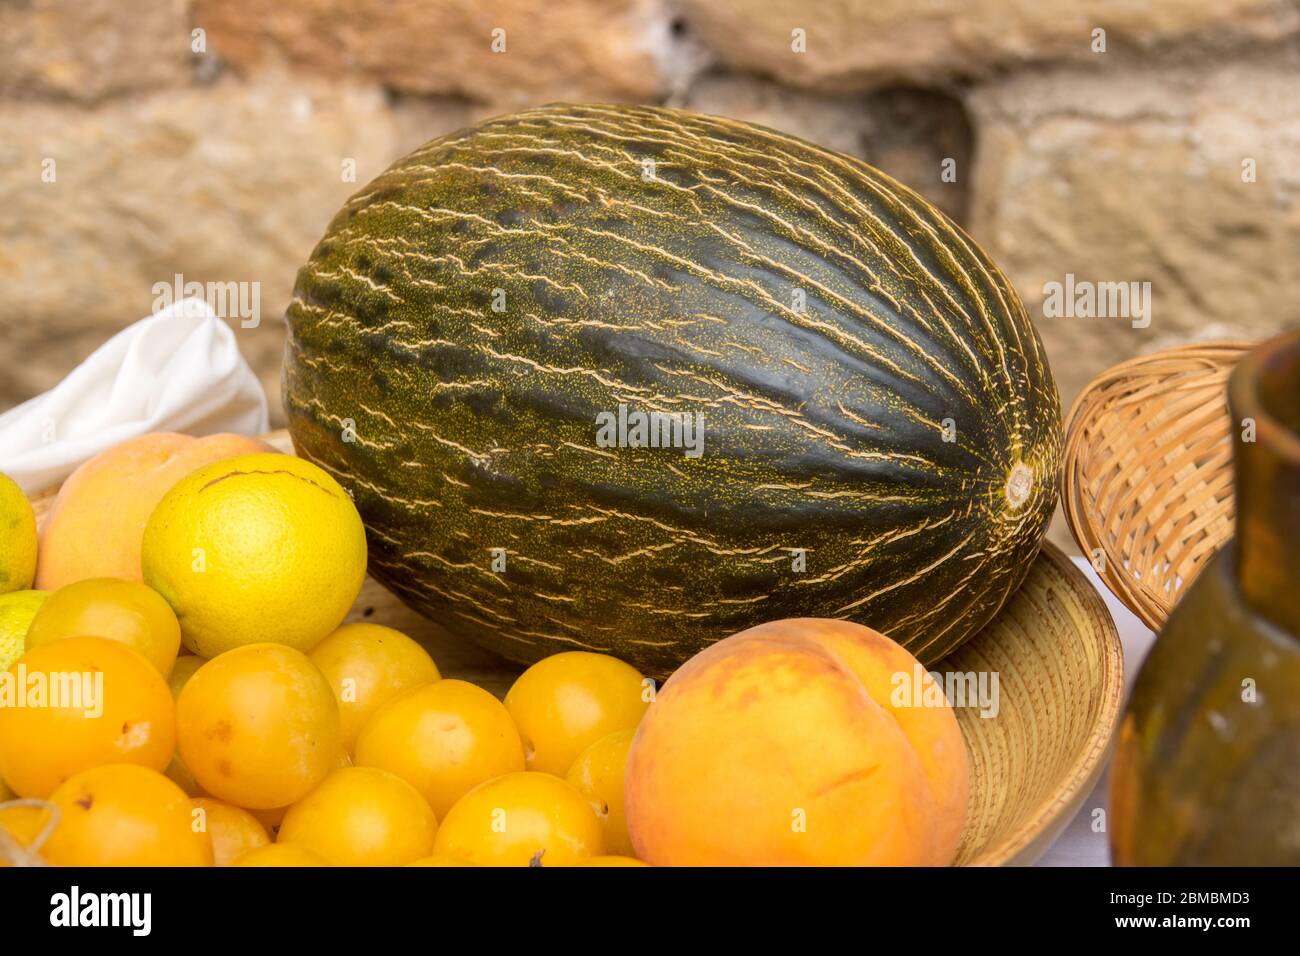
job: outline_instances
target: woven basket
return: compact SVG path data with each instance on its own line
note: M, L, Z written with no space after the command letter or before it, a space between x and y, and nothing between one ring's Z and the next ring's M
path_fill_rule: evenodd
M966 823L955 864L971 866L1029 865L1042 855L1081 808L1104 768L1119 720L1124 686L1122 649L1115 626L1099 593L1069 558L1047 541L1022 585L987 626L933 668L939 672L998 674L1000 706L996 717L984 717L974 707L957 707L956 715L965 739L971 771L971 788Z
M1159 631L1182 590L1193 580L1207 559L1233 535L1231 422L1226 401L1227 377L1251 343L1228 342L1180 347L1129 360L1111 368L1086 386L1068 413L1060 498L1071 533L1110 590L1150 628Z

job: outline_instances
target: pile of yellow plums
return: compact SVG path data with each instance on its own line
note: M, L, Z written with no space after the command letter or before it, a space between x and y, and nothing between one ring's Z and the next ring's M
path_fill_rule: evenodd
M622 810L624 768L635 728L653 695L653 685L627 664L603 655L575 651L544 659L519 676L503 701L466 680L443 679L425 648L397 630L370 623L344 624L306 653L276 642L244 645L207 660L176 654L178 626L168 605L141 583L99 578L67 586L49 597L31 623L27 651L7 672L23 684L24 706L0 706L0 776L20 799L0 808L0 859L58 865L569 865L589 863L635 864Z
M14 483L0 485L0 678L0 865L510 865L635 864L622 808L624 770L632 736L654 694L654 684L616 658L585 652L563 653L537 662L517 679L503 701L474 683L444 678L426 649L402 632L374 623L342 624L362 585L366 563L365 531L348 493L320 467L233 436L199 440L164 435L136 438L86 463L66 481L38 539L32 508ZM251 444L255 453L203 462Z

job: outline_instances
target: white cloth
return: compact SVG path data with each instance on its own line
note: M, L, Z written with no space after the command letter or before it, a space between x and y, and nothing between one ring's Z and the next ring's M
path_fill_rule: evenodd
M261 384L238 350L233 332L202 299L187 298L131 325L106 342L53 389L0 415L0 471L10 476L29 494L57 485L81 463L96 454L127 439L150 432L181 432L198 436L222 432L258 435L268 430L267 400Z

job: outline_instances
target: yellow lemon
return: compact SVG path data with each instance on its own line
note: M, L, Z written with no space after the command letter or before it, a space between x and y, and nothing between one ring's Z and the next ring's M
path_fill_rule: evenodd
M179 618L185 648L207 660L235 647L274 641L306 652L340 624L360 591L366 568L366 545L363 524L347 492L318 466L286 454L259 454L230 459L200 468L174 486L151 513L143 537L142 564L144 581L167 599Z
M16 482L0 473L0 594L30 589L34 580L37 551L37 535L35 515L28 499Z
M11 663L24 653L26 635L32 620L48 596L48 592L36 590L23 590L0 595L0 671L7 670Z

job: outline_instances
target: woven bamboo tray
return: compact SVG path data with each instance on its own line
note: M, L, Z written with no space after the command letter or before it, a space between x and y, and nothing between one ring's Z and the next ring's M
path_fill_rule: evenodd
M1226 400L1227 377L1251 344L1242 341L1179 347L1129 360L1108 370L1085 387L1067 414L1065 451L1060 493L1067 524L1078 545L1116 597L1153 630L1159 631L1182 590L1194 579L1208 558L1233 535L1233 514L1230 421Z
M956 860L958 865L1029 865L1047 849L1082 805L1103 770L1120 716L1123 691L1123 652L1115 625L1100 596L1073 562L1054 546L1045 542L1025 581L991 623L933 669L942 672L990 672L999 674L1000 710L996 717L984 718L973 708L957 709L973 774L966 826Z
M1043 853L1077 811L1101 773L1118 722L1123 686L1121 643L1108 611L1081 571L1055 547L1046 543L1022 586L993 621L965 645L933 668L940 672L996 672L999 680L998 715L982 718L977 705L956 710L973 772L966 828L956 857L958 865L1028 865ZM407 608L369 576L347 620L382 623L407 633L428 648L444 676L473 681L502 697L521 669L457 637ZM283 451L293 451L286 432L277 432L265 438ZM54 492L32 499L41 523Z

